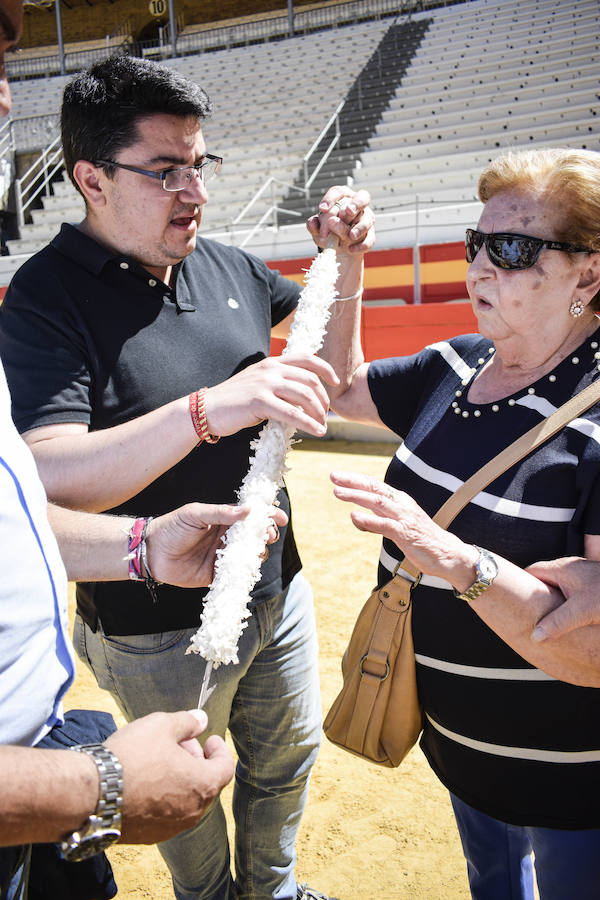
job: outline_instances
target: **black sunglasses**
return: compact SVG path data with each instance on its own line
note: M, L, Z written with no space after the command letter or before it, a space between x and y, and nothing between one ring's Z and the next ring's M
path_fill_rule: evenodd
M465 241L466 259L468 263L472 263L484 243L489 260L498 268L513 270L522 270L530 267L536 262L542 249L560 250L568 253L584 252L588 253L593 252L586 248L578 247L571 244L554 241L549 241L525 235L513 233L486 233L467 228Z

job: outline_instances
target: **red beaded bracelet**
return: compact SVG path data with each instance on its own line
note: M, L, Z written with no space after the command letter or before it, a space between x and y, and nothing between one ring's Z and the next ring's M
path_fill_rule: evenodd
M197 435L200 439L200 443L205 442L212 444L217 443L220 437L209 434L205 404L205 395L207 386L197 391L191 393L189 397L189 406L192 422Z

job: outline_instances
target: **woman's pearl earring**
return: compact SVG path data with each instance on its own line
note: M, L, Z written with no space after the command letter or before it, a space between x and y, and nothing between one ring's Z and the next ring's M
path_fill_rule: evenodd
M569 311L571 316L576 318L582 315L584 311L584 305L580 299L576 299L571 303Z

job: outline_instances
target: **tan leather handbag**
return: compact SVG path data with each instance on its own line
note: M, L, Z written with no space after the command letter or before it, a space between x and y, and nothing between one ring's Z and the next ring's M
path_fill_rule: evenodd
M395 570L392 579L371 594L360 612L342 662L343 686L327 715L323 727L328 739L344 749L369 761L391 767L398 766L417 740L422 729L422 713L418 699L411 621L412 615L411 590L420 581L421 574L406 558ZM467 480L442 506L433 520L444 529L473 497L508 469L600 399L600 380L586 388L500 453Z

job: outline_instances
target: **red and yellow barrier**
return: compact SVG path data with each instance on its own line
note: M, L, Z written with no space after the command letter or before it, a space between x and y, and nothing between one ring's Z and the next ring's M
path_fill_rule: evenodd
M470 333L478 330L470 302L447 302L464 300L467 296L465 281L467 267L463 242L448 243L420 246L419 253L421 303L414 304L414 286L415 278L412 248L371 251L365 258L365 291L363 296L362 343L367 360L416 352L427 344L463 333ZM304 280L304 272L311 266L312 258L272 261L267 264L301 285ZM284 342L273 341L272 353L280 353Z

